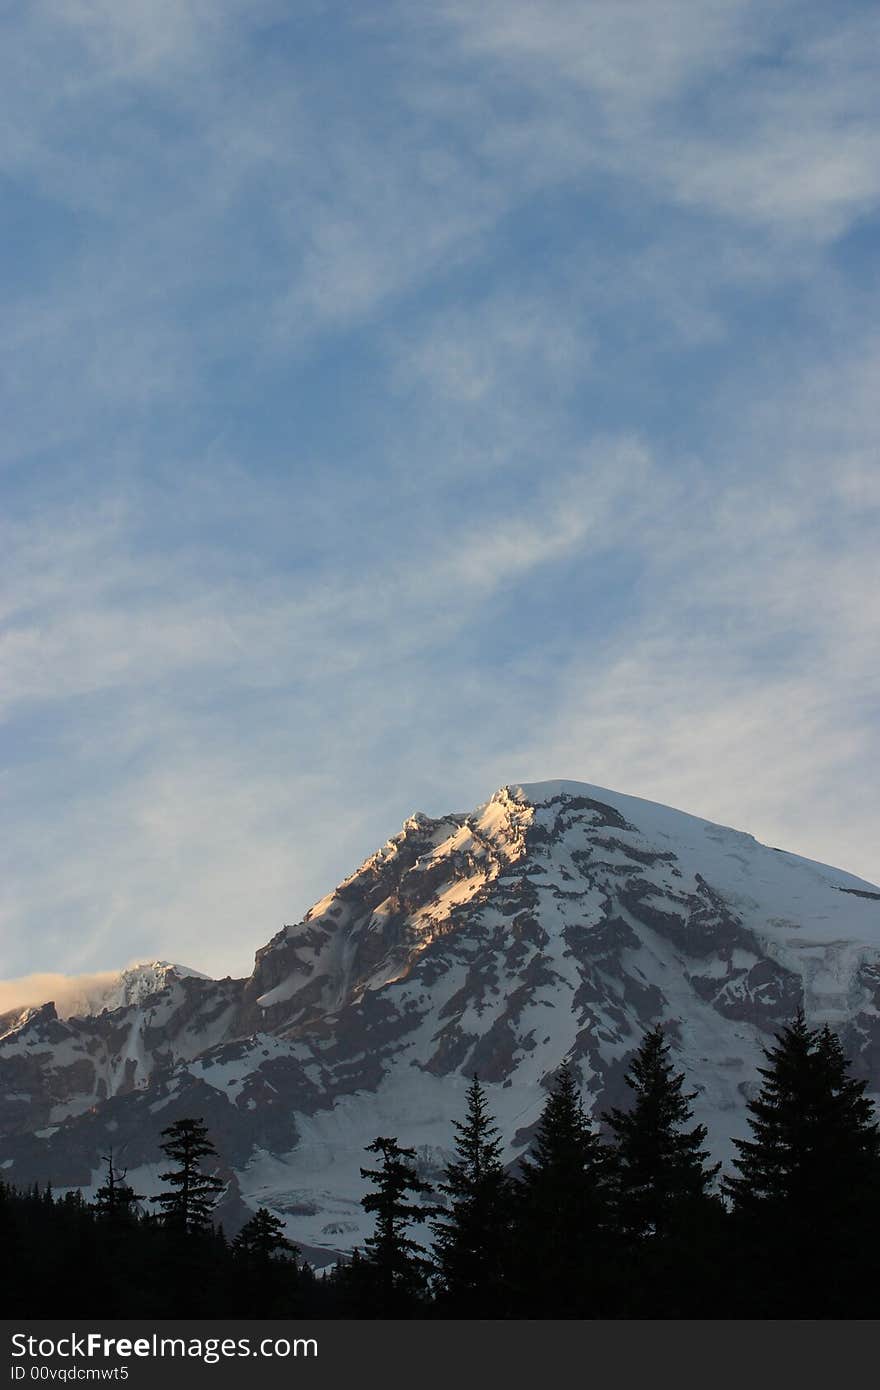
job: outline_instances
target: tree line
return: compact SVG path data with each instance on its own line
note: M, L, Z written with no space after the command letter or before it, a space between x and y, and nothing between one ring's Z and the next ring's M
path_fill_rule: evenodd
M586 1116L572 1066L564 1063L552 1082L529 1153L511 1168L502 1161L502 1142L478 1077L472 1078L464 1118L454 1123L454 1153L435 1188L419 1170L415 1152L386 1135L367 1147L375 1162L361 1170L367 1189L361 1204L374 1218L374 1232L353 1255L319 1278L286 1236L280 1219L262 1207L230 1242L210 1221L223 1182L205 1169L216 1153L201 1120L183 1119L163 1132L167 1188L146 1206L108 1154L106 1179L94 1199L0 1186L0 1249L7 1276L4 1315L203 1316L292 1316L367 1318L854 1318L875 1316L880 1259L880 1129L864 1081L853 1079L839 1039L828 1027L810 1028L800 1013L767 1050L757 1093L748 1103L749 1137L737 1141L732 1173L722 1175L705 1148L706 1128L694 1121L685 1075L675 1069L662 1028L647 1032L626 1074L631 1104L605 1112L598 1127Z

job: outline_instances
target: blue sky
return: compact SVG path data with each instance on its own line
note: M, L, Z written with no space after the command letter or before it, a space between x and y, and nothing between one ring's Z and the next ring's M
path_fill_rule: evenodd
M212 0L33 0L2 9L0 178L3 420L0 454L2 793L0 975L94 971L160 955L212 973L248 971L254 950L358 864L416 808L435 814L479 804L503 782L572 777L672 804L877 881L880 680L878 214L880 198L880 12L875 4L734 0L432 0L431 5Z

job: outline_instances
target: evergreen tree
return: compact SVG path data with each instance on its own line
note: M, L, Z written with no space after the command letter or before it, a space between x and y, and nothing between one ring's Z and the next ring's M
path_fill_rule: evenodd
M113 1162L113 1149L108 1154L103 1156L107 1167L105 1182L96 1192L93 1205L94 1210L100 1218L117 1227L131 1224L137 1217L137 1204L144 1199L143 1194L135 1193L132 1187L126 1183L127 1170L118 1171Z
M707 1133L705 1126L686 1127L693 1117L690 1103L696 1093L684 1094L685 1073L675 1073L663 1029L658 1025L646 1033L624 1079L635 1099L627 1112L615 1107L602 1116L614 1139L610 1154L610 1176L616 1227L629 1240L668 1234L687 1206L706 1198L721 1164L707 1167L708 1151L703 1148Z
M733 1204L739 1242L741 1297L749 1298L757 1280L768 1316L867 1316L880 1270L880 1133L863 1081L852 1079L842 1045L830 1028L809 1028L801 1012L765 1052L767 1066L758 1069L764 1081L760 1092L748 1105L751 1139L736 1141L738 1176L728 1178L723 1185Z
M375 1233L366 1240L364 1256L358 1267L365 1286L357 1296L372 1304L377 1317L403 1317L412 1315L426 1297L430 1264L423 1247L408 1234L410 1226L436 1215L436 1207L408 1200L409 1193L418 1198L432 1193L431 1186L418 1176L413 1163L415 1150L400 1147L396 1138L378 1137L365 1151L380 1156L381 1166L376 1169L361 1169L361 1175L375 1186L375 1190L361 1198L363 1209L376 1215Z
M692 1096L684 1091L685 1074L675 1072L661 1027L647 1032L624 1078L634 1097L627 1111L616 1107L603 1116L612 1140L608 1150L609 1195L616 1243L614 1266L616 1281L615 1301L617 1316L644 1317L714 1316L721 1303L725 1213L719 1197L709 1194L720 1165L707 1166L706 1129L701 1125L690 1127Z
M260 1207L255 1214L241 1229L233 1242L233 1250L241 1257L250 1263L260 1265L273 1261L295 1261L299 1253L299 1248L285 1236L283 1223L265 1207Z
M265 1317L290 1315L294 1310L299 1286L298 1247L285 1237L283 1222L262 1206L240 1231L233 1242L232 1251L236 1267L244 1276L244 1288L239 1290L239 1308L241 1315Z
M758 1069L765 1082L758 1096L747 1104L752 1139L735 1141L740 1156L733 1162L740 1176L727 1179L724 1186L739 1211L762 1209L768 1202L808 1213L843 1194L844 1189L861 1189L871 1178L880 1155L880 1141L871 1103L864 1095L865 1083L847 1077L848 1065L838 1038L828 1028L810 1029L801 1013L777 1036L776 1045L765 1052L769 1066Z
M489 1114L485 1093L475 1075L467 1093L467 1110L464 1122L455 1122L457 1158L448 1164L439 1190L450 1199L448 1209L441 1210L432 1226L435 1238L433 1249L441 1303L452 1316L503 1317L506 1306L504 1273L509 1257L512 1186L501 1162L502 1142Z
M176 1167L160 1174L162 1180L171 1184L171 1190L150 1199L161 1206L164 1223L169 1227L185 1234L204 1230L209 1222L210 1214L225 1185L219 1178L201 1171L203 1159L216 1156L216 1150L207 1135L207 1130L202 1120L185 1118L161 1131L165 1142L159 1146L167 1157Z
M605 1191L605 1161L602 1147L585 1114L570 1064L562 1065L543 1110L532 1150L520 1163L515 1226L516 1315L532 1317L590 1317L600 1315L606 1210Z

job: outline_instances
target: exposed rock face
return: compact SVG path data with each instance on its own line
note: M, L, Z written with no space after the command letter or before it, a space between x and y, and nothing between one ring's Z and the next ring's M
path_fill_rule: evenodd
M285 1219L290 1236L313 1248L348 1248L368 1233L358 1201L363 1147L379 1133L393 1133L417 1149L426 1174L440 1169L473 1072L486 1084L512 1159L530 1139L549 1082L564 1056L574 1059L593 1113L624 1100L626 1065L645 1028L661 1020L697 1095L695 1107L720 1158L744 1127L745 1105L765 1043L798 1007L838 1028L861 1073L880 1090L880 893L851 875L763 847L751 837L653 804L572 782L502 789L472 815L417 816L342 885L259 951L249 980L216 982L167 969L126 986L125 1002L96 1016L59 1020L51 1005L0 1021L0 1169L8 1179L93 1187L109 1144L141 1192L157 1188L160 1131L183 1115L203 1115L220 1150L237 1211L266 1204Z

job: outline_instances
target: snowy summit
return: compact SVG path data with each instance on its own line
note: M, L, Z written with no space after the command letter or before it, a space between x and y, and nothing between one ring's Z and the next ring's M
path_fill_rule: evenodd
M248 979L213 981L159 961L124 971L91 1013L62 1019L50 1005L30 1011L0 1038L0 1159L15 1182L40 1180L92 1190L100 1178L100 1156L111 1142L141 1192L155 1187L158 1131L179 1117L199 1114L223 1141L224 1159L246 1206L267 1206L284 1218L289 1235L313 1248L348 1249L365 1235L359 1176L364 1146L382 1131L417 1149L426 1172L439 1168L470 1077L480 1075L512 1159L525 1150L555 1069L568 1057L593 1114L622 1101L627 1063L646 1029L661 1022L696 1094L695 1112L720 1158L744 1131L747 1090L773 1033L803 1005L809 1019L832 1023L864 1076L880 1044L880 889L843 871L764 846L750 835L644 800L574 781L506 785L471 813L417 814L343 882L258 951Z

